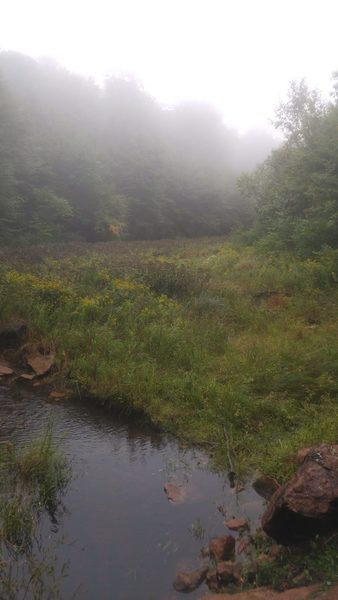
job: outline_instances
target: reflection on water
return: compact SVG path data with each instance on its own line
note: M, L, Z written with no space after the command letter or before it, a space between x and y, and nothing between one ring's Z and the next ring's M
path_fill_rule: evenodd
M69 565L68 577L61 581L61 595L64 600L71 598L74 591L79 588L78 597L84 600L171 600L184 597L173 590L172 583L176 571L199 567L199 552L212 536L225 535L224 517L217 507L225 506L227 518L245 515L255 527L263 503L250 487L237 495L230 489L225 475L212 472L208 467L207 457L200 451L182 448L175 439L161 434L139 420L113 415L90 403L65 400L53 401L24 391L14 392L2 387L0 391L0 439L27 440L35 433L45 429L52 417L54 437L71 462L73 476L63 499L64 510L57 527L52 527L47 517L42 524L44 540L54 540L61 536L64 542L57 547L57 561ZM176 505L168 502L162 487L168 481L184 485L186 490L186 502ZM188 597L193 599L201 597L206 590L202 587Z

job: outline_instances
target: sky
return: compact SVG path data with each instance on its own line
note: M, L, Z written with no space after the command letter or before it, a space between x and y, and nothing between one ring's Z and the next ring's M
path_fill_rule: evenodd
M276 106L285 96L291 80L305 77L311 87L317 87L328 95L331 85L331 73L338 68L338 0L0 0L1 11L0 30L0 50L16 50L34 57L52 57L70 70L91 77L100 82L109 74L126 73L136 76L148 91L163 104L168 105L187 100L208 101L221 111L227 124L243 131L253 128L268 128Z

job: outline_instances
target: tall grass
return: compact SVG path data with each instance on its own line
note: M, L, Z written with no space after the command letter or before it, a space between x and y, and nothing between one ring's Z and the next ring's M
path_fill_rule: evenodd
M237 469L259 469L283 479L293 468L293 455L299 446L338 440L338 392L337 253L327 248L311 259L301 260L285 254L263 254L252 248L238 248L221 239L96 245L45 246L31 250L33 257L8 257L4 251L0 283L1 290L0 317L2 321L20 317L27 320L32 340L56 348L58 375L78 387L110 404L141 410L156 423L191 441L208 445L219 462L226 463L223 425L230 433Z

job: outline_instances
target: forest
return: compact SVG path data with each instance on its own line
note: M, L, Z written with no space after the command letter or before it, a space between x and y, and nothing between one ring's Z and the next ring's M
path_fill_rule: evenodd
M240 194L236 182L239 172L252 168L263 159L277 142L268 133L256 131L241 136L223 123L221 115L209 105L196 102L186 102L173 107L163 107L149 95L135 79L128 77L108 77L102 86L73 74L50 61L37 61L14 52L1 52L0 58L0 234L2 243L71 240L98 241L119 237L133 239L155 239L167 237L227 234L236 227L251 224L254 205Z

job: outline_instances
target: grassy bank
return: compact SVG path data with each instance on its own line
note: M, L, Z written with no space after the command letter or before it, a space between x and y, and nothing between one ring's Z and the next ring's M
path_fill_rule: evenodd
M262 254L252 248L239 248L221 239L150 243L120 243L89 245L39 246L17 254L1 252L0 290L0 319L3 323L20 318L27 320L32 341L44 348L56 350L58 377L110 403L144 411L153 421L188 440L208 445L218 459L227 464L223 427L227 428L237 469L259 469L282 480L293 469L292 456L299 447L322 442L338 442L338 336L337 307L338 295L337 252L327 249L307 261L286 255Z

